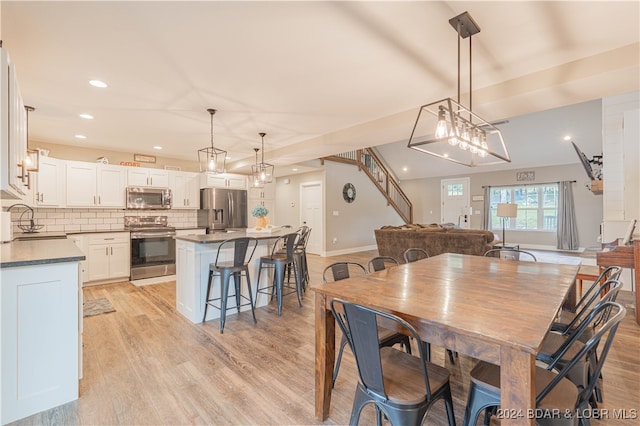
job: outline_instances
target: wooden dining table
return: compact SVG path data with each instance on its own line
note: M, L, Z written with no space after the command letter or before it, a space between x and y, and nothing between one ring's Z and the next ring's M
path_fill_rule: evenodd
M502 424L536 424L530 414L535 408L535 359L541 348L543 340L575 281L580 265L569 265L508 260L498 258L446 253L416 262L397 266L374 273L313 287L315 293L315 416L324 421L330 414L332 379L335 357L335 320L331 311L331 301L335 298L362 305L401 317L414 326L422 340L501 366L501 402Z

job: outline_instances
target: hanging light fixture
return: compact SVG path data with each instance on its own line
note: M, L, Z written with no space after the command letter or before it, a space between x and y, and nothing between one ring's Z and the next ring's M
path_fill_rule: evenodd
M26 123L26 140L27 144L26 155L24 162L25 172L39 172L39 152L37 149L33 149L29 148L29 113L35 111L35 107L25 105Z
M260 150L260 148L254 148L256 160L255 162L255 166L252 166L252 172L251 177L250 184L252 188L264 188L264 182L260 180L260 178L259 173L255 173L255 171L259 170L258 153Z
M460 164L472 167L483 165L498 164L511 161L500 130L494 125L488 122L472 112L472 85L471 64L472 36L480 32L480 29L467 11L449 20L450 25L458 32L458 85L457 101L448 98L421 106L409 140L408 147L441 158ZM469 108L463 106L460 102L460 46L462 38L469 38Z
M211 146L198 150L198 157L200 172L205 171L217 173L225 173L225 166L227 151L214 147L213 140L214 140L213 121L213 117L216 112L216 109L207 109L211 118Z
M252 166L252 181L259 181L261 185L272 182L274 173L274 165L264 162L264 136L267 134L262 132L258 134L262 139L262 161L258 164L257 157L257 148L255 149L256 153L256 164Z

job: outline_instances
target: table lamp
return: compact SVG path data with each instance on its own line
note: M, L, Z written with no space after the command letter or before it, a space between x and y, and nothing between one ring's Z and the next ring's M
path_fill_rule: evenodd
M502 245L504 249L506 247L505 234L505 223L507 218L517 218L517 204L505 203L499 203L497 206L497 216L502 219L503 232Z

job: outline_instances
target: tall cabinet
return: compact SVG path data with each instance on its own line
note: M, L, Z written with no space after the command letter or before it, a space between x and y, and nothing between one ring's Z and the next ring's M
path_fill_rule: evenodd
M22 168L26 157L27 143L26 112L17 79L15 66L11 63L6 49L0 48L0 197L21 200L27 195L25 172Z
M249 225L252 226L251 222L252 218L251 212L253 208L260 205L268 209L269 212L267 216L271 224L277 224L276 219L275 186L275 182L271 183L265 184L263 188L249 188L248 193L248 209Z

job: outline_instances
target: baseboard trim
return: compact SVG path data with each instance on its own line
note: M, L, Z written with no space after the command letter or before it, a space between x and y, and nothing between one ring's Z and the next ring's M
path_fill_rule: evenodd
M586 249L583 247L581 247L576 250L567 250L559 249L555 246L543 245L530 244L516 243L510 243L508 244L515 244L519 245L521 249L539 250L552 251L562 252L577 253L583 253Z
M346 249L330 251L326 251L320 255L322 257L329 257L343 255L360 252L365 251L373 250L377 250L377 245L368 245L370 246L355 247Z

